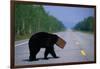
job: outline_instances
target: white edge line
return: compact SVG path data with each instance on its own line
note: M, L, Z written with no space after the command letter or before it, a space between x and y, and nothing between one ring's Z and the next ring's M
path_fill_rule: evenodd
M18 46L28 43L28 41L18 44L14 45L17 46Z

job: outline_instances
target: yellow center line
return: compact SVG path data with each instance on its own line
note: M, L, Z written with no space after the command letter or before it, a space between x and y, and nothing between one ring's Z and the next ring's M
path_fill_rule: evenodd
M80 47L81 51L80 52L82 56L86 56L86 54L85 50L84 50ZM80 46L80 43L77 41L76 44L78 46Z
M87 57L87 53L86 52L81 46L81 44L84 44L82 41L82 43L79 41L78 40L80 39L76 38L76 35L74 34L71 35L75 36L73 37L75 41L76 47L77 45L80 49L80 53L83 57ZM88 61L88 58L87 59Z
M81 50L81 54L82 56L86 56L86 52L83 50Z

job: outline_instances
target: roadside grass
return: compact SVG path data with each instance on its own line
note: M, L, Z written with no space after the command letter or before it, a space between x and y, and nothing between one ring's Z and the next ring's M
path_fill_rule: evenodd
M87 34L94 34L94 32L84 31L79 31Z
M24 39L28 39L33 35L31 34L26 34L22 35L15 35L15 41L24 40ZM61 32L65 32L67 30L62 30L62 31L50 32L48 33L54 33Z
M92 31L87 31L77 30L73 30L76 32L80 32L88 34L94 34L94 32Z
M24 40L25 39L29 39L31 35L32 34L26 34L24 35L16 35L15 37L15 41Z
M15 41L23 40L28 39L33 35L31 34L24 34L22 35L15 35ZM65 32L67 30L64 29L60 31L59 30L53 31L49 31L47 32L52 34L53 33L61 32ZM34 34L38 32L34 32L33 34ZM41 32L40 30L39 32ZM45 32L45 31L44 30L44 32Z

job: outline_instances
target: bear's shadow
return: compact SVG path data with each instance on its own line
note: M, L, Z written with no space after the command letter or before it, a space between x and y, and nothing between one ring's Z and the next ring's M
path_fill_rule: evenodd
M48 59L41 58L37 58L37 60L35 61L44 60L54 59L58 59L59 57L58 58L48 57ZM33 62L28 60L30 59L25 59L22 61Z

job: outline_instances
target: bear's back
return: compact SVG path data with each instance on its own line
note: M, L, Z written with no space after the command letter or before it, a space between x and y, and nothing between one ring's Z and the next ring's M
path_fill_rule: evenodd
M45 32L39 32L33 35L32 36L29 41L30 46L31 45L44 46L48 46L54 44L57 40L58 37L56 35L47 33Z

